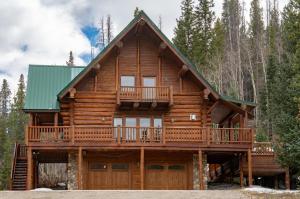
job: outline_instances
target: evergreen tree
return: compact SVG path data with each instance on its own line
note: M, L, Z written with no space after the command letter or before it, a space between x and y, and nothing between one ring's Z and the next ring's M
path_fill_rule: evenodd
M214 24L214 27L212 31L212 40L210 45L211 57L210 66L212 71L215 71L211 74L210 78L210 82L215 86L217 90L221 93L223 92L222 79L223 74L224 48L225 34L224 30L224 26L221 20L221 19L218 18Z
M193 30L194 16L193 11L194 7L193 4L193 0L183 0L181 4L181 15L179 19L177 19L177 25L174 30L174 35L173 42L176 46L183 54L189 58L192 58L192 44Z
M284 10L282 17L283 18L282 22L284 54L282 64L277 65L277 71L274 78L274 85L272 85L272 105L271 114L273 117L273 129L277 136L278 140L277 152L279 160L283 166L290 167L293 171L300 172L300 139L299 135L300 129L300 121L298 117L298 107L300 92L300 28L299 24L300 18L300 0L291 0ZM273 51L274 53L278 53L278 51ZM274 34L271 31L270 34Z
M212 9L214 6L213 0L198 0L198 4L195 9L194 16L195 22L194 20L193 43L193 60L198 66L201 71L205 74L209 74L213 71L208 70L210 69L209 64L209 60L211 57L211 48L210 48L213 35L212 29L212 25L214 20L214 11L213 13Z
M1 86L0 95L0 109L1 113L0 118L0 189L6 188L7 186L7 179L3 173L7 172L5 167L10 163L6 162L10 160L8 155L10 149L9 144L8 125L8 120L9 106L11 91L10 91L8 83L6 79L4 79Z
M22 109L24 108L25 100L25 85L24 78L23 74L21 74L19 79L18 88L17 92L13 99L13 102L11 106L11 111L9 116L9 120L10 124L9 123L11 139L13 142L17 142L20 143L24 141L24 134L25 126L27 122L28 118L26 114L24 113Z

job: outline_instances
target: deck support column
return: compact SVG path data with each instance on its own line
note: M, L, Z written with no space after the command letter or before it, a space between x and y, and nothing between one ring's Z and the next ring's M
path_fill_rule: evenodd
M199 184L200 190L204 190L204 185L203 170L203 154L202 150L200 150L198 151L199 161L198 159L199 163L198 161L199 178Z
M285 175L285 185L287 190L290 190L290 179L289 168L286 168Z
M144 190L144 147L141 147L140 156L140 174L141 188L140 186L141 190Z
M249 186L252 186L252 154L251 149L248 149L248 182Z
M244 183L243 168L243 155L241 154L239 158L239 167L240 181L240 186L243 187L244 187Z
M82 158L83 160L82 155L82 147L79 147L78 152L78 190L82 190Z
M31 190L33 187L32 188L33 180L32 182L33 178L33 161L32 152L32 148L29 146L27 149L27 190Z

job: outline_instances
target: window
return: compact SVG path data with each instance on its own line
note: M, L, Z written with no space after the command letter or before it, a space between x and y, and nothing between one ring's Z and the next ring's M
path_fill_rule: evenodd
M170 170L184 170L184 165L169 165L168 168Z
M136 140L136 133L137 119L135 118L131 118L127 117L125 120L126 130L125 129L126 137L126 141Z
M89 169L92 170L106 170L107 168L107 164L99 163L90 163L89 165Z
M135 87L135 76L121 76L121 86L126 87Z
M151 122L150 118L140 118L140 136L141 140L145 140L144 141L148 138L150 138L150 130L149 128L151 125L150 121Z
M127 163L113 163L112 165L112 169L115 170L128 170L129 166Z
M164 168L164 166L162 165L148 165L147 164L146 169L151 170L163 170Z
M121 128L122 126L122 118L114 118L114 128L115 126L114 131L114 138L117 138L118 136L118 129L116 127L120 126ZM120 131L120 137L122 137L122 128L120 129L121 133Z

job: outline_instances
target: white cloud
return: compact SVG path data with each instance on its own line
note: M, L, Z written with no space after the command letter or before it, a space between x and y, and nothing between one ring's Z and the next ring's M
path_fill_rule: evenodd
M156 24L160 14L162 17L163 32L170 38L172 38L176 20L180 15L181 11L180 8L181 0L109 0L27 0L8 0L0 2L0 82L3 78L7 78L14 91L16 89L18 77L22 73L27 75L28 64L51 64L64 65L70 50L74 51L75 60L75 64L80 65L85 64L79 57L80 54L90 52L90 45L88 40L79 29L85 25L98 25L100 18L109 14L113 17L114 35L120 32L129 22L133 17L133 12L136 6L144 10ZM218 16L220 16L223 0L215 0L215 10ZM249 15L250 0L245 0L246 4L246 15ZM287 0L280 0L280 9L289 1ZM27 51L22 51L22 47L27 48ZM264 7L265 0L260 1Z

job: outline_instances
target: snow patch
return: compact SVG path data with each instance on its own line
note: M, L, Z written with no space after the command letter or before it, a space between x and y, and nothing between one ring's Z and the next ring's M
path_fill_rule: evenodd
M32 191L52 191L52 189L48 188L38 188L31 190Z
M252 186L248 188L243 189L246 191L260 193L272 193L276 194L291 193L297 193L300 191L294 190L276 190L274 189L266 188L259 186Z

